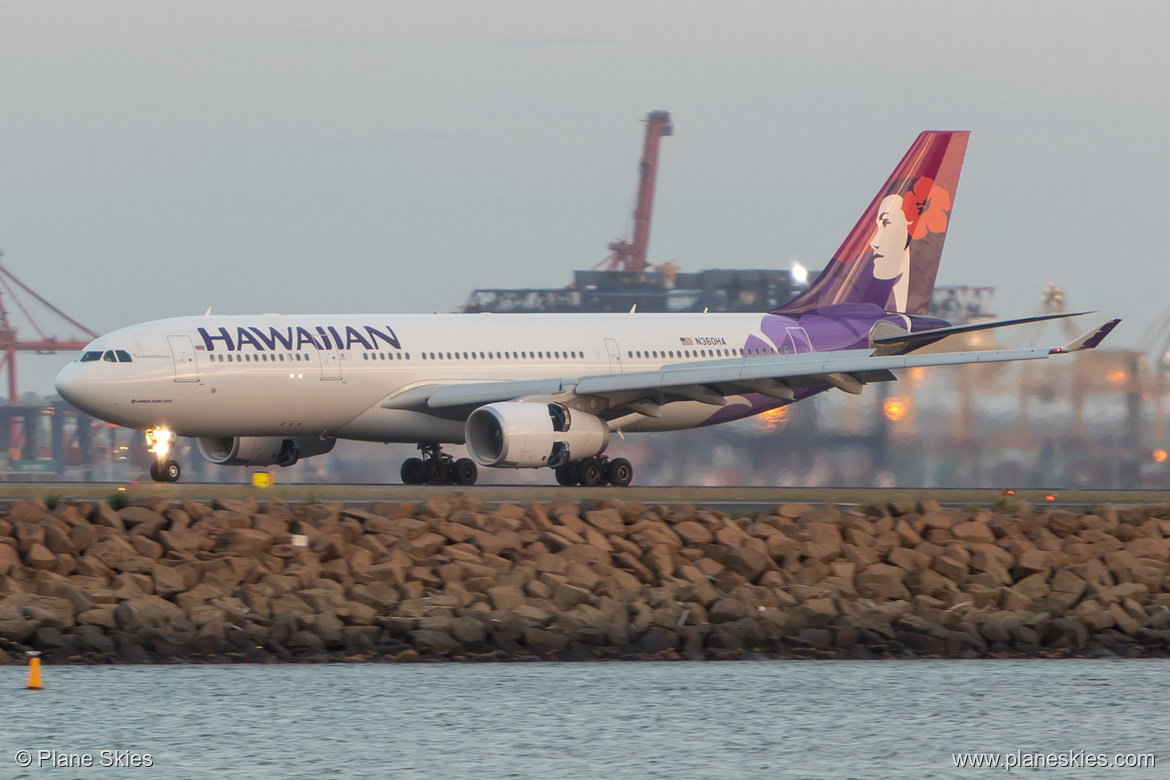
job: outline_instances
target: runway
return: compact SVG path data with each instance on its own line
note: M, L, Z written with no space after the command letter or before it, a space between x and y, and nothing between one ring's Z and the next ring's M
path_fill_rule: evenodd
M1056 490L1022 489L1009 494L995 489L969 489L742 487L646 486L584 488L580 487L487 485L470 487L351 484L287 484L262 489L245 484L203 483L118 483L38 482L34 483L0 483L0 506L29 497L86 500L109 499L112 494L125 491L131 499L149 497L206 501L217 497L232 498L254 497L260 502L276 497L288 503L337 502L356 505L379 501L398 503L419 501L430 495L465 493L486 504L616 499L653 504L704 506L731 514L766 512L786 503L804 503L845 508L890 502L900 505L913 505L920 501L935 500L944 508L990 508L1023 501L1037 509L1045 507L1084 511L1111 506L1170 504L1170 490Z

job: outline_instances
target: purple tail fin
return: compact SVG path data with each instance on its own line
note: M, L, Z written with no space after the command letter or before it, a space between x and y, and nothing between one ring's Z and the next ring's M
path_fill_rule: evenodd
M774 313L798 313L831 305L847 303L873 304L885 311L924 314L928 312L969 134L965 131L927 131L920 134L819 277L796 298L777 309Z

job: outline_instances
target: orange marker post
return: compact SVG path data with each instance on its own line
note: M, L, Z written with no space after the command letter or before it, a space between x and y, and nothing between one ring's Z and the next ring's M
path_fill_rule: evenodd
M41 661L38 654L31 657L29 661L29 673L27 685L27 689L32 690L42 690L41 669Z

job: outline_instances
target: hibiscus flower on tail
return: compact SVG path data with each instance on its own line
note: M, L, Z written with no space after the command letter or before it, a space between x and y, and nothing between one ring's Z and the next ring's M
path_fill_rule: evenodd
M952 206L951 196L944 188L935 185L934 179L923 176L916 181L913 188L903 196L902 210L909 224L908 229L911 238L916 241L923 238L929 233L945 233L947 226L948 214Z

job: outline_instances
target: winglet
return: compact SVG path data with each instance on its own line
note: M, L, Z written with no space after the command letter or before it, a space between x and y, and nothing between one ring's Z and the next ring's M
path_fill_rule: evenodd
M1049 354L1069 353L1096 348L1113 329L1120 323L1120 319L1115 318L1087 333L1063 347L1053 348Z

